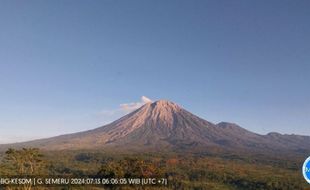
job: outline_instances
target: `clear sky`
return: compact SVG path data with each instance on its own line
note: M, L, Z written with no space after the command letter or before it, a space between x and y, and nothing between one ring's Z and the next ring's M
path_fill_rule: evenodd
M96 128L117 118L126 113L126 105L119 104L135 102L127 105L135 107L149 98L153 100L166 99L176 102L193 113L212 122L228 121L237 123L247 129L262 134L274 131L282 133L310 135L310 0L290 0L166 0L94 0L90 1L66 0L25 1L17 0L0 0L0 143L12 142L44 137Z

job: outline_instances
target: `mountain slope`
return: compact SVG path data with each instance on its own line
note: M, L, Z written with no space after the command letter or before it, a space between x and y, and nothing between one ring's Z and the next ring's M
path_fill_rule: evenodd
M223 122L216 124L211 123L192 114L174 103L165 100L161 100L153 103L148 103L135 111L107 125L92 130L40 140L1 146L6 148L11 146L18 147L28 146L51 150L74 149L90 149L113 148L142 151L153 150L179 150L206 151L214 149L226 151L235 151L270 152L280 150L299 152L304 153L310 150L310 137L306 136L290 135L283 135L275 133L271 133L267 135L261 135L254 133L242 128L235 124Z

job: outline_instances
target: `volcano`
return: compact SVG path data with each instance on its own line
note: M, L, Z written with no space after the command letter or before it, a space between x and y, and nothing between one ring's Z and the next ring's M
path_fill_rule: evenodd
M263 152L272 152L280 150L301 153L309 152L310 148L310 137L297 135L284 135L277 133L270 133L266 135L257 134L240 127L236 124L224 122L214 124L191 113L174 103L166 100L160 100L155 102L146 104L131 113L107 125L91 130L82 132L26 142L7 145L2 145L2 147L37 147L42 149L53 150L90 149L116 149L141 151L156 150L154 151L171 150L181 150L202 151L215 150Z

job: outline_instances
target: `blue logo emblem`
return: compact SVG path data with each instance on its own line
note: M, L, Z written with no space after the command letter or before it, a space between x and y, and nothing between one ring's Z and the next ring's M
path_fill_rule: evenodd
M306 181L310 184L310 157L308 157L305 161L302 168L302 172L304 177Z

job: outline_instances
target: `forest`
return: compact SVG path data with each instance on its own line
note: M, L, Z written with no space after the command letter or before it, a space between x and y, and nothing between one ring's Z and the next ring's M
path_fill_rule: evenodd
M310 186L303 179L301 172L302 159L297 157L290 157L286 158L273 156L261 155L241 155L227 154L223 155L207 154L183 154L179 152L161 153L122 153L106 152L102 150L56 151L45 151L33 148L23 148L21 149L9 149L5 152L1 154L0 175L1 178L10 177L39 177L43 178L50 177L56 177L105 179L146 178L167 179L168 185L159 184L153 185L106 184L88 185L56 185L52 186L36 185L8 185L4 184L0 185L0 189L9 190L56 189L121 189L178 189L185 190L189 189L202 190L206 189L223 190L287 190L310 189Z

